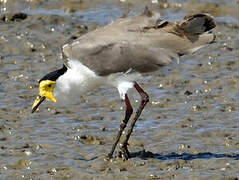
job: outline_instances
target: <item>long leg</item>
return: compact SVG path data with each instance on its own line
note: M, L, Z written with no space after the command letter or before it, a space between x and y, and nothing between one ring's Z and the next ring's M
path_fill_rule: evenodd
M125 104L126 106L125 117L121 124L120 123L120 128L116 137L116 139L109 154L108 153L108 158L112 158L112 156L117 145L119 141L123 131L125 128L133 112L133 109L130 102L127 94L125 94Z
M121 152L125 159L131 158L130 157L130 155L128 149L127 150L128 141L132 132L133 132L133 129L137 120L140 116L145 106L149 101L149 97L147 93L145 92L144 91L137 83L136 81L134 84L134 86L135 88L140 95L141 97L141 103L132 122L131 123L127 132L126 133L125 139L122 142L121 147L120 147L122 152Z

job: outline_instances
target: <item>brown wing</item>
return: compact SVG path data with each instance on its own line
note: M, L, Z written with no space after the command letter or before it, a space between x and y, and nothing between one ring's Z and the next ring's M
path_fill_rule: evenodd
M215 24L210 16L205 14L186 16L183 22L169 22L160 20L157 16L151 16L143 15L132 18L123 18L111 24L88 33L82 36L78 39L69 44L63 45L63 56L67 61L72 59L80 61L84 65L88 67L100 75L107 75L111 73L124 72L131 68L140 72L148 72L156 70L161 66L166 65L174 59L178 59L179 54L180 55L194 52L196 49L209 43L215 39L214 34L203 33L215 27Z

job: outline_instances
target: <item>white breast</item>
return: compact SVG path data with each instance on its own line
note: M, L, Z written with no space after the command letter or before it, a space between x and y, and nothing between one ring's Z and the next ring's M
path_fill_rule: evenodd
M71 102L77 100L75 99L80 99L80 96L102 84L103 84L102 79L103 78L97 75L92 71L90 69L83 65L78 61L73 60L68 62L69 67L66 73L65 73L57 79L56 84L56 88L55 86L54 93L55 97L58 102L66 102L66 104L69 100Z
M134 81L140 77L141 77L139 73L129 71L125 73L117 73L106 76L99 76L94 72L87 67L82 64L78 61L74 60L70 60L68 64L70 68L69 67L66 73L65 73L57 79L56 83L56 87L54 89L54 95L57 101L57 102L64 103L68 103L77 102L77 100L79 100L81 95L83 95L87 92L91 91L97 88L102 85L109 85L117 88L119 92L121 98L124 99L124 96L128 89L133 87L133 81Z

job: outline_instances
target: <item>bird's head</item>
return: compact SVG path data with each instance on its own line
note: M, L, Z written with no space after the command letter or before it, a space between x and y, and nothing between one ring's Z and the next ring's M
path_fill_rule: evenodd
M34 102L32 106L32 113L35 112L35 111L38 107L46 98L52 101L52 102L56 102L56 100L54 96L53 95L53 91L56 84L56 81L48 80L43 80L39 82L39 94Z
M56 102L56 100L53 94L53 91L56 85L56 82L59 77L60 76L64 74L67 70L66 66L64 65L63 64L63 68L57 70L50 73L46 75L40 80L38 84L39 88L39 93L37 97L32 106L32 113L34 113L42 102L46 99L48 99L52 101L52 102Z

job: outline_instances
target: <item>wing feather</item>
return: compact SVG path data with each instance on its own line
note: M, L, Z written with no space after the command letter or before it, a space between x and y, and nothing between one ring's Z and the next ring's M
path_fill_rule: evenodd
M173 60L178 60L179 56L185 54L194 52L197 49L213 41L215 37L213 34L203 33L215 27L215 24L211 16L203 14L188 16L181 22L170 22L163 20L161 20L157 14L152 14L152 16L142 15L136 17L122 18L104 27L99 28L82 36L78 39L69 44L64 45L62 49L65 60L78 60L84 65L91 69L99 75L109 75L110 73L125 72L130 69L133 69L139 72L148 72L158 70L159 67L169 64Z

